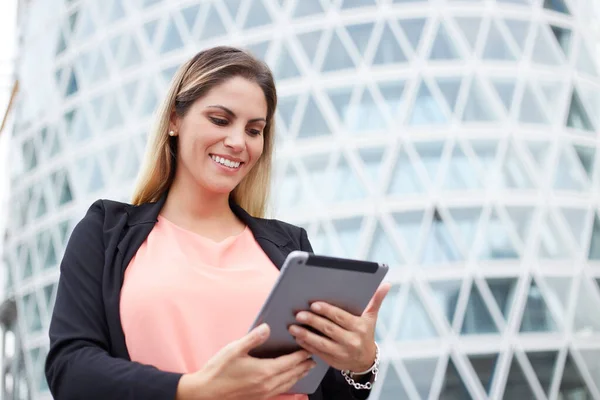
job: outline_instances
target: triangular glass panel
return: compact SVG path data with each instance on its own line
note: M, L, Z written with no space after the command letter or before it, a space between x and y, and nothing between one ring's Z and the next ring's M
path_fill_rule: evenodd
M284 44L280 54L273 69L276 80L281 80L288 79L300 76L300 72L296 64L289 51L287 44Z
M108 21L109 23L113 23L125 17L125 11L123 8L122 2L118 0L114 0L112 6L108 16Z
M450 160L446 168L445 174L446 172L443 188L447 190L460 190L473 189L481 187L478 176L478 170L470 159L465 154L460 145L455 144Z
M139 64L142 60L142 56L139 50L139 47L136 40L132 35L126 43L126 47L124 53L122 57L122 61L120 64L121 68L127 68Z
M385 103L390 113L395 120L398 117L401 105L404 103L403 96L404 91L406 86L405 82L401 80L394 80L392 81L385 81L379 82L378 87L382 95L385 100Z
M590 245L588 253L588 260L600 260L600 220L595 213L594 218L592 233L591 234Z
M328 95L337 113L339 118L343 125L349 128L351 124L350 120L352 116L351 115L350 104L352 96L353 91L353 87L343 87L339 88L335 88L328 90Z
M513 357L506 383L503 397L502 398L503 400L526 399L533 399L537 398L530 386L529 382L524 373L519 361L515 355Z
M416 389L419 394L421 399L428 399L438 363L438 358L425 358L423 359L407 359L403 360L406 369L414 384Z
M527 41L530 28L530 22L526 20L505 19L504 22L510 33L515 43L519 46L522 52Z
M323 35L323 31L314 31L300 34L296 36L300 43L308 59L309 63L314 64L315 58L318 48L321 39Z
M542 224L540 234L539 256L542 258L557 259L565 259L570 257L570 252L567 246L569 242L564 236L562 229L558 229L555 222L551 217L551 215L547 215Z
M534 184L518 153L514 147L514 145L509 145L508 150L505 154L505 157L500 175L501 179L500 185L504 188L513 189L532 189Z
M277 195L277 202L278 208L290 209L298 205L302 200L302 193L303 195L302 185L295 166L290 163L285 170L283 177L279 182L278 190L274 191Z
M167 83L171 82L177 71L179 67L176 64L175 66L171 66L163 69L162 70L160 74L164 81Z
M35 214L35 219L40 218L46 214L48 210L46 202L45 196L42 191L40 195Z
M438 337L438 334L428 314L414 288L410 288L405 306L401 316L400 323L396 339L400 341L419 340L424 340Z
M407 62L407 58L401 48L393 32L389 26L389 24L386 24L382 33L381 40L380 38L378 49L373 60L373 65L379 65L403 63Z
M579 53L576 65L578 71L597 77L598 76L598 72L595 61L590 55L590 53L586 45L584 40L580 40Z
M313 96L310 96L308 100L301 125L298 134L298 138L308 138L329 135L331 131L318 106Z
M94 20L96 19L91 16L92 11L88 7L84 7L82 11L83 14L79 23L76 36L79 40L83 41L83 40L88 38L94 34L96 30Z
M455 109L457 100L461 85L462 79L459 77L441 77L436 79L436 82L446 101L448 105L450 110L454 111Z
M206 19L210 23L205 23L202 28L200 36L200 40L206 40L226 35L228 31L222 21L221 17L214 4L210 4Z
M329 178L331 178L329 170L330 160L330 155L322 153L314 153L303 157L302 161L314 188L318 189L316 192L320 198L320 200L329 201L332 196L332 189Z
M576 191L584 191L589 185L587 177L575 155L567 148L563 148L559 160L555 173L554 188L559 190Z
M155 91L153 83L149 81L143 93L142 98L141 96L142 102L140 108L140 116L148 116L152 114L156 108L159 101Z
M342 0L341 9L347 9L363 7L371 6L375 6L377 2L375 1L377 0Z
M491 213L486 230L484 241L480 250L479 257L480 260L486 260L515 259L519 258L519 254L514 245L513 239L510 236L511 232L507 228L503 220L499 217L497 212L494 209Z
M429 56L430 60L452 60L460 58L458 50L453 43L451 38L443 24L440 24L437 31L436 37L431 48Z
M548 81L546 82L539 82L540 88L548 110L550 115L561 114L564 106L562 100L565 86L563 82L557 81Z
M429 178L431 182L435 182L440 170L441 161L444 148L444 142L414 142L414 148L427 172Z
M120 168L117 174L118 179L123 182L132 181L136 176L140 163L141 165L135 146L130 139L127 144L120 150L122 154L122 158Z
M467 101L463 113L463 121L468 122L489 122L497 119L497 116L490 106L493 102L492 100L487 97L490 95L485 93L478 79L474 78L472 81Z
M423 81L422 81L419 88L410 117L409 124L415 126L433 124L442 124L447 122L447 118L443 110L437 100L433 96L427 84Z
M311 235L312 246L313 246L315 252L318 254L330 255L333 254L332 249L331 241L328 235L323 228L324 227L319 227L315 235Z
M474 51L476 45L480 30L481 26L481 18L473 17L456 17L455 21L470 46L470 50Z
M386 263L392 267L396 267L404 263L402 259L399 255L395 247L390 240L387 234L379 223L374 233L368 256L368 260L377 262Z
M568 8L564 1L565 0L544 0L544 1L543 5L545 9L554 11L565 14L570 15L569 9Z
M92 168L89 181L88 182L88 188L87 188L89 192L94 192L103 188L105 183L104 182L104 178L100 166L98 159L94 158L92 162Z
M600 294L594 282L584 276L580 279L580 285L578 289L574 312L573 329L575 335L579 335L600 334L600 318L597 311L600 309Z
M103 51L100 48L98 51L98 56L95 68L91 78L90 83L93 84L101 83L104 79L108 78L109 72Z
M248 10L248 13L244 25L244 29L250 29L255 28L260 26L264 26L272 23L272 19L268 11L265 7L262 0L253 0Z
M548 124L549 122L546 115L543 111L544 107L540 104L539 100L535 97L534 93L530 85L527 85L524 91L521 105L521 109L519 115L519 121L524 123L539 124Z
M67 84L65 92L65 97L68 97L73 95L77 93L79 88L78 82L74 70L71 70Z
M422 193L424 189L424 185L422 184L421 180L416 171L412 161L405 150L401 150L398 155L395 167L392 173L392 179L388 188L388 195L400 195L407 194Z
M67 47L64 33L61 31L59 34L59 40L57 46L55 55L58 56L63 53L66 49Z
M571 292L572 278L563 276L547 276L543 278L549 293L547 299L550 307L556 310L560 310L565 316L567 311Z
M293 12L294 19L313 15L325 12L324 11L320 2L320 0L303 0L296 2L296 6Z
M144 24L144 32L148 41L151 45L153 44L156 37L156 34L158 26L158 20L153 20Z
M354 68L355 66L354 62L348 53L345 47L337 32L334 32L330 44L329 44L327 53L321 69L324 72L328 72L341 70Z
M563 62L558 55L556 51L556 47L553 42L551 35L548 31L547 26L541 25L538 28L538 33L534 42L534 47L532 53L532 60L534 63L551 66L558 66L564 63Z
M291 95L283 97L283 96L278 99L278 104L277 111L282 120L284 124L285 129L289 131L293 122L293 118L296 113L299 97L296 95Z
M585 231L585 227L588 220L588 209L565 207L559 208L564 220L568 226L575 242L577 244L581 247L585 241L583 234Z
M225 5L231 19L235 22L237 18L239 15L240 8L242 3L242 0L222 0L222 2ZM207 21L211 21L210 19Z
M189 6L182 9L181 12L183 19L188 30L191 34L194 30L194 27L197 19L200 14L200 4L194 4Z
M342 257L355 257L357 252L360 247L362 218L358 217L343 219L333 221L333 225L336 231L343 253Z
M396 311L400 290L400 285L393 285L390 289L381 306L379 313L377 322L378 328L383 327L386 332L392 331L391 326L393 318L397 311ZM377 340L382 340L384 337L380 337L381 338Z
M450 208L447 210L454 224L460 233L459 239L461 239L461 243L467 248L471 247L474 241L482 211L482 208L468 207L462 208Z
M385 151L385 149L381 148L360 148L358 153L362 162L362 168L368 177L370 182L374 183L375 186L378 186L382 173L382 163Z
M337 184L333 184L334 188L334 193L333 200L341 202L348 201L353 201L365 198L366 192L363 184L357 177L355 172L344 156L342 156L334 168L332 176L333 180L332 182L337 182Z
M493 296L500 311L506 320L508 320L514 301L516 294L518 280L515 278L487 278L486 282Z
M591 376L591 381L595 384L597 389L600 390L600 365L598 360L600 360L600 350L592 349L582 349L584 348L578 350Z
M571 45L572 33L570 29L565 28L557 26L551 26L552 32L562 50L565 57L569 58L571 51Z
M33 274L33 263L32 259L31 254L28 248L24 247L25 257L24 268L22 268L23 273L22 278L22 279L26 279L31 277Z
M562 380L558 392L557 399L567 399L577 397L583 399L590 399L594 398L586 384L576 363L570 352L567 356L562 377Z
M461 288L462 281L458 280L452 280L450 281L431 281L430 285L433 296L440 308L441 313L445 316L448 323L451 327L453 324Z
M267 41L263 41L256 43L248 44L246 45L246 49L257 58L263 61L267 60L266 59L267 52L271 43L269 40L265 40Z
M384 400L398 399L399 400L410 399L398 375L394 366L390 363L384 380L381 382L382 387L379 395L379 399Z
M364 56L365 51L369 42L369 40L373 31L374 23L370 22L369 23L365 23L350 25L348 25L345 27L354 44L358 50L359 53Z
M58 204L61 205L67 204L73 200L72 190L67 177L65 177L60 188L60 191L58 199Z
M546 395L550 396L550 390L552 385L556 363L558 359L558 351L537 351L535 352L530 352L526 353L528 359Z
M406 245L406 249L412 254L409 255L414 256L417 251L420 242L421 234L423 230L424 211L419 210L417 211L409 211L393 214L393 217L396 224L396 232L403 240Z
M554 332L558 330L554 319L548 307L543 295L534 279L533 279L527 293L527 298L519 331L522 333L535 332Z
M48 245L42 265L44 269L47 269L55 267L58 263L58 260L54 246L50 238L49 237L49 241Z
M516 58L509 47L502 33L498 28L496 20L492 20L482 57L487 60L512 61L516 59Z
M473 399L462 379L461 375L457 369L451 357L450 356L440 391L441 399L449 398L465 400L469 400Z
M586 110L576 89L574 89L571 97L571 101L567 118L566 125L571 128L579 129L593 132L595 129L587 111Z
M72 135L76 142L82 142L90 138L93 132L90 127L87 121L87 117L85 113L81 110L77 115L73 124Z
M164 54L176 50L180 48L184 45L183 41L173 18L170 18L160 50L161 54Z
M104 128L108 130L123 125L123 118L122 114L121 109L118 104L118 100L117 100L116 96L109 100L108 111L106 117Z
M520 240L524 243L526 243L529 237L533 214L533 208L531 207L507 206L506 209L508 215L519 236Z
M124 35L122 34L118 34L114 36L109 40L109 48L113 58L115 60L119 59L120 52L123 46L124 39Z
M52 283L48 285L46 285L43 289L43 291L46 308L50 313L53 308L54 308L54 300L56 296L57 284L58 283Z
M469 354L468 358L485 392L489 395L491 391L499 358L499 354Z
M350 129L356 132L362 132L383 130L386 126L385 120L379 108L379 104L375 101L369 89L368 88L364 88L360 96L359 102L347 116L346 119L346 123Z
M425 239L425 245L422 254L422 263L426 266L439 264L452 263L463 260L463 256L460 249L457 245L454 239L453 233L448 227L445 220L441 216L437 210L435 210L433 216L430 228Z
M405 35L412 46L412 49L416 52L420 43L423 31L426 21L424 18L415 18L413 19L401 19L397 20Z
M540 171L545 171L548 165L550 144L549 142L535 141L526 141L526 147L528 150Z
M461 335L486 334L491 334L498 333L498 329L482 296L481 295L480 290L474 282L471 288L468 302L461 328Z

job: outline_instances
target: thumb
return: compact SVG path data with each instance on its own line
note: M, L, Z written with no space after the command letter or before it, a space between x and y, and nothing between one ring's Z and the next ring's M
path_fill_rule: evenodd
M236 342L235 341L234 352L238 355L244 355L254 348L264 343L268 338L270 334L270 330L269 326L265 322L251 331L243 337Z
M377 317L377 315L385 298L389 292L391 288L391 283L385 283L380 285L373 297L366 308L364 314L374 317Z

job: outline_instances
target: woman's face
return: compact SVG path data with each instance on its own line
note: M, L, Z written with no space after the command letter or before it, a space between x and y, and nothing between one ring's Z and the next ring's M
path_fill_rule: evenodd
M185 175L201 187L213 193L230 193L250 171L259 159L263 151L264 136L267 114L267 103L263 92L259 85L242 77L234 77L213 88L204 96L195 101L183 118L176 117L171 127L178 135L178 146L177 175Z

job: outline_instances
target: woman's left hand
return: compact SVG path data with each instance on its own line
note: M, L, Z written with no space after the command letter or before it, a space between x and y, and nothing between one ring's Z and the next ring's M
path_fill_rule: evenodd
M358 373L369 369L373 365L376 356L375 333L377 318L382 303L390 289L391 285L386 283L379 287L362 315L357 317L335 306L322 302L316 302L311 305L311 311L302 311L296 315L298 323L313 328L325 336L314 333L298 325L290 326L289 331L296 339L299 345L311 353L320 357L330 366L339 370L347 370Z

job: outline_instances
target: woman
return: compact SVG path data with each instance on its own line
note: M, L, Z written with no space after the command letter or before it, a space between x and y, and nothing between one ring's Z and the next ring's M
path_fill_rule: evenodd
M94 203L72 233L62 262L58 292L50 328L50 349L46 363L46 374L50 389L56 399L141 399L145 400L240 399L335 400L368 398L370 383L376 376L378 353L374 338L377 313L389 286L382 286L361 318L327 304L316 303L311 311L297 314L299 325L309 325L328 336L324 337L294 325L289 330L304 350L274 359L260 360L248 356L249 351L268 339L269 329L264 325L246 334L247 328L264 302L288 253L294 250L312 251L305 230L279 221L262 219L267 199L274 139L275 86L269 68L243 51L222 46L199 53L180 68L163 103L131 206L102 199ZM332 367L314 395L283 395L313 367L312 355L318 355Z

